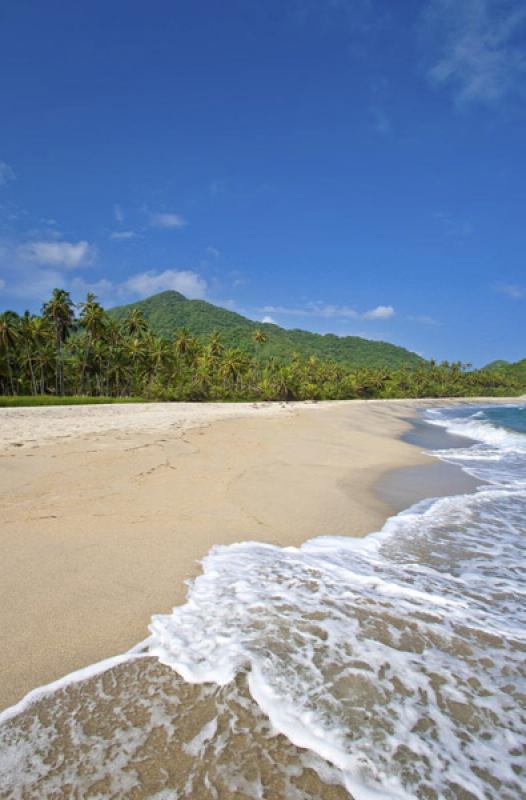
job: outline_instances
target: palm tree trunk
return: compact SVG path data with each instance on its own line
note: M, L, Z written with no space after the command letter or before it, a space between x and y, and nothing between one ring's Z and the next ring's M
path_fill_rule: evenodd
M11 392L13 396L15 395L14 384L10 355L10 350L8 345L6 343L6 358L9 380L11 388Z
M35 375L33 367L32 359L30 356L28 361L29 365L29 366L31 381L32 394L34 397L37 393L37 389Z

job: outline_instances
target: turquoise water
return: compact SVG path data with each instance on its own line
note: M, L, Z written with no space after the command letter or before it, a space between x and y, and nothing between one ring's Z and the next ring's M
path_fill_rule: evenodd
M526 406L515 406L506 407L488 408L481 409L482 418L498 426L521 433L526 433Z

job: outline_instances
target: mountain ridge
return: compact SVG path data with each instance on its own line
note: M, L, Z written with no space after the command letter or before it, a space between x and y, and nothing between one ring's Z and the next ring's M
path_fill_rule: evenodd
M314 356L323 360L331 359L339 363L357 367L366 366L384 367L417 366L425 362L422 357L403 347L387 342L372 340L356 336L341 337L334 334L320 334L298 329L286 329L272 323L256 322L238 313L202 300L187 298L179 292L168 290L138 301L110 309L108 313L119 319L123 319L134 309L141 309L154 334L171 339L178 329L185 328L197 338L207 337L214 331L219 331L225 346L237 347L251 353L259 352L263 355L281 360L290 359L294 352L304 357ZM259 347L253 340L253 333L259 329L267 335L267 342Z
M515 362L511 362L501 359L493 361L483 367L484 370L493 371L500 371L509 376L523 382L526 382L526 358L525 358Z

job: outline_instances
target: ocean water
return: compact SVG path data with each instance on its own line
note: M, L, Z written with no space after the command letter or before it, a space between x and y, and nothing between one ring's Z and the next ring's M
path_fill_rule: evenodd
M470 439L463 447L433 452L437 457L458 465L485 483L473 494L426 500L388 520L382 530L363 539L328 537L311 539L299 548L283 548L251 542L212 549L204 561L202 574L190 586L186 603L169 614L152 617L149 640L119 663L102 665L36 694L0 717L0 798L180 798L330 800L392 798L516 800L526 796L526 408L517 406L465 406L425 411L426 422Z

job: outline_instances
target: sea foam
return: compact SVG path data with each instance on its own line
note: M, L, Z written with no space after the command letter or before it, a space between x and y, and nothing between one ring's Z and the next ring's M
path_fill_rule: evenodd
M389 520L382 531L361 541L330 537L311 540L300 548L280 548L251 542L213 549L203 563L203 573L193 584L186 604L152 620L150 652L189 681L227 684L240 672L247 671L250 691L273 725L299 747L307 747L341 770L346 787L356 797L457 797L463 791L475 797L493 797L496 785L502 797L524 797L521 779L526 741L525 692L526 626L524 536L526 438L473 416L448 418L448 412L432 411L428 421L479 440L473 447L441 452L441 456L496 484L469 495L426 501Z

